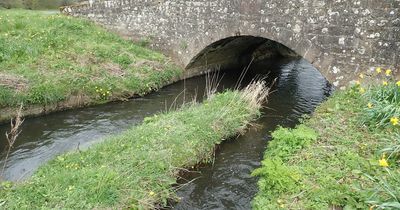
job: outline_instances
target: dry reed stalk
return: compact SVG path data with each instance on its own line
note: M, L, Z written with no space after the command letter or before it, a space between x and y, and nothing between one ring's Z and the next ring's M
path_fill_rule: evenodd
M3 175L11 150L17 139L17 138L21 132L20 128L22 124L24 121L24 119L22 119L22 114L23 106L21 103L21 105L17 112L15 119L11 119L11 125L10 132L6 132L6 137L8 145L7 146L7 150L6 155L2 169L0 175Z

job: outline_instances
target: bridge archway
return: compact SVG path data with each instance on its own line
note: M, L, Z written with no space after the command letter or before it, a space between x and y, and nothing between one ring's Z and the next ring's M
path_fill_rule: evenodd
M292 49L285 45L273 40L259 36L245 35L238 36L231 36L223 38L208 45L197 53L188 63L186 66L188 77L194 76L206 73L208 71L213 71L217 69L242 69L251 63L256 63L262 61L268 60L272 61L281 58L303 58L311 63L315 62L315 54L319 54L314 49L312 53L306 50L300 50ZM324 71L320 72L325 77ZM302 45L300 49L304 49ZM307 49L310 50L311 46Z

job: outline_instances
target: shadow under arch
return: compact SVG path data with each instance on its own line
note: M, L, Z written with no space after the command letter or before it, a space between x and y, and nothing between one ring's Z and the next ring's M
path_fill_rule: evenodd
M194 56L186 67L189 76L194 76L204 74L204 73L216 70L237 69L242 69L249 65L249 63L256 63L261 61L270 60L272 63L275 59L286 58L299 58L303 57L288 47L280 43L270 39L262 37L246 35L241 36L234 36L225 38L217 41L209 45L203 49L196 55Z

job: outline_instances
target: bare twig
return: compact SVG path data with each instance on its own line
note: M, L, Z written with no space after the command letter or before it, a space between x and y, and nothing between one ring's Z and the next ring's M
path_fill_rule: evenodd
M3 175L5 168L7 164L7 161L9 157L9 155L17 138L21 132L20 128L24 120L22 117L23 104L21 104L20 107L17 112L15 119L11 119L11 125L10 132L6 132L6 137L8 145L7 146L7 150L2 169L0 175Z

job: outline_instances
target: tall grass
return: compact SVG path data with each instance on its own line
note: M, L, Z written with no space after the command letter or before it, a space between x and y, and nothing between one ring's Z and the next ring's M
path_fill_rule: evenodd
M243 91L229 91L212 96L201 104L194 103L185 105L178 110L153 116L145 119L143 124L132 128L118 136L107 138L103 143L94 146L86 151L74 152L60 156L39 169L30 180L23 183L5 187L0 192L0 204L2 208L9 209L124 209L150 209L166 205L168 199L175 197L174 190L170 187L175 183L180 170L195 165L200 162L212 160L214 146L224 140L244 131L250 122L260 114L258 109L267 95L263 92L268 90L263 82L255 82Z
M378 128L384 128L393 127L391 120L393 118L400 118L400 86L391 81L386 85L381 85L371 86L365 94L365 96L369 102L365 107L364 117L363 122L371 127Z
M368 203L372 205L372 208L381 209L400 209L400 121L400 81L396 81L392 74L392 70L388 69L385 71L378 67L372 76L372 80L378 81L376 83L367 87L359 82L358 89L366 89L365 93L362 93L363 97L368 103L364 105L362 116L362 122L375 132L384 132L389 135L386 137L381 137L384 143L378 153L380 156L379 165L385 169L376 173L369 173L365 175L374 184L374 188L370 190L371 194L368 199Z

